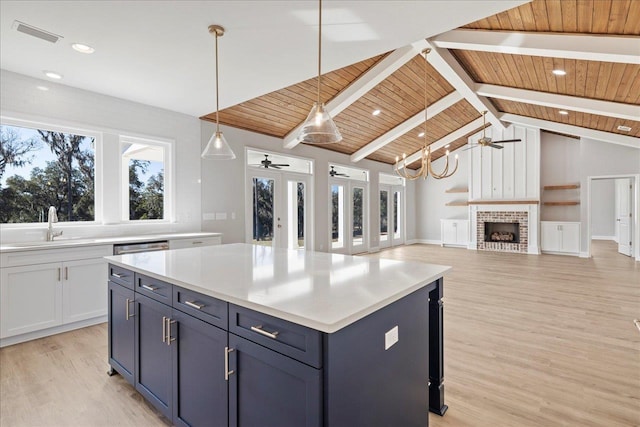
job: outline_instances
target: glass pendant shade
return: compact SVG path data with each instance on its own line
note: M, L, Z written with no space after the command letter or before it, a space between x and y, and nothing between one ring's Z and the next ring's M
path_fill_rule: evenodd
M232 160L236 158L235 154L234 154L221 131L216 131L210 139L201 155L202 159L225 160Z
M324 103L319 104L315 102L308 116L301 129L299 136L300 142L310 144L326 144L337 143L343 139L336 125L325 108Z

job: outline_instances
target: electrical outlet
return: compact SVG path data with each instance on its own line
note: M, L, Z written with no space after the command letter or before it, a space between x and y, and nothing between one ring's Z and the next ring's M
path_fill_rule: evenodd
M398 326L395 326L390 330L385 333L385 350L387 350L391 347L398 342L399 338L398 331Z

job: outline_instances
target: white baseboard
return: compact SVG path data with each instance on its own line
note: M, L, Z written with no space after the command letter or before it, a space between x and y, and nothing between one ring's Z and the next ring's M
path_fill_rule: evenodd
M405 241L405 245L411 245L416 244L421 242L417 239L409 239Z
M417 239L416 238L415 243L422 244L424 244L441 245L441 241L440 240L426 239Z
M380 251L380 247L371 247L370 249L369 247L368 253L375 253Z
M592 240L607 240L616 241L616 236L603 236L597 235L599 236L593 235L591 236Z
M590 258L590 255L589 257L588 252L580 252L579 255L580 258Z

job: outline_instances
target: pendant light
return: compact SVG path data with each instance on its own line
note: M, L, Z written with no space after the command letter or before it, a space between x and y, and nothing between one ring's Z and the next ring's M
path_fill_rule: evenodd
M317 99L302 127L298 138L302 143L313 144L326 144L337 143L343 139L337 127L326 110L324 105L321 101L321 51L322 29L322 0L319 0L319 18L318 41L318 69L317 92Z
M216 78L216 131L209 140L204 150L201 155L203 159L226 160L232 160L236 158L234 152L232 151L219 127L219 108L218 59L218 38L224 35L224 27L217 25L210 25L208 28L209 32L215 36L215 48Z

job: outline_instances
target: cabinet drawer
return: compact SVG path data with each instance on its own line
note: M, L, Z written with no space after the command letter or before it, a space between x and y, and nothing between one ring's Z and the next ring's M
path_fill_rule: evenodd
M213 325L217 326L226 330L228 325L228 309L227 302L196 292L175 286L173 288L173 307L181 311Z
M322 338L322 333L318 331L277 318L245 308L229 304L229 331L285 355L317 368L321 368Z
M108 278L112 281L128 288L132 290L134 289L134 273L131 271L121 267L109 264L108 271Z
M135 273L135 292L145 295L155 300L168 305L172 306L172 285L168 283L141 274Z

